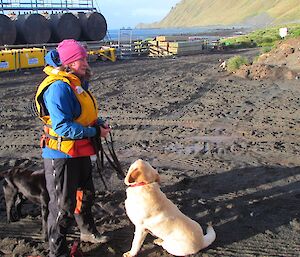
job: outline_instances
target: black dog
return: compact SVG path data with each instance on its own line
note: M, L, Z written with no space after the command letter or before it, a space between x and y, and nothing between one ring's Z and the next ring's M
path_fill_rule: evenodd
M49 212L48 210L49 196L46 186L45 174L43 170L35 171L17 167L15 167L10 170L2 172L0 172L0 177L4 177L3 188L6 205L7 219L8 223L18 220L21 216L21 206L25 199L27 199L36 204L41 205L42 221L42 225L43 237L46 242L47 240L47 220ZM15 206L16 214L13 213L13 209Z

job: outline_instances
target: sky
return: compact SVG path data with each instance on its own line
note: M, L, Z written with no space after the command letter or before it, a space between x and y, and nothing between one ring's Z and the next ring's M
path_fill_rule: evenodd
M165 17L169 13L170 9L182 0L95 0L94 3L98 11L100 11L107 21L108 29L119 29L125 27L125 28L129 27L133 28L139 23L150 23L154 22L159 21Z

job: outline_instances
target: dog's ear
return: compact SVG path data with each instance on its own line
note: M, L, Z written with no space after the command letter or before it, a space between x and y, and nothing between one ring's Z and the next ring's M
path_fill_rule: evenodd
M141 173L139 169L138 168L134 168L136 169L130 170L129 171L124 181L126 185L130 185L135 183L137 179L140 175Z

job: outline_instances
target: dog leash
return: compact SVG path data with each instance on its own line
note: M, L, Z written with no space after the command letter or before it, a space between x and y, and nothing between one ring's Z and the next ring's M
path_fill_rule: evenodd
M116 171L118 178L122 180L125 178L125 174L118 159L114 149L114 142L113 137L111 132L109 132L110 141L108 141L105 137L105 141L109 154L105 152L104 148L103 147L101 137L95 138L97 137L92 137L92 142L95 149L96 155L96 162L98 173L99 171L100 178L106 190L108 189L102 174L104 169L104 155L111 167Z
M123 171L120 163L116 155L114 148L114 143L113 139L112 134L113 133L109 132L110 141L108 141L105 137L105 143L106 143L109 154L109 155L106 153L103 147L101 140L101 138L99 139L100 143L100 147L101 157L102 158L101 162L103 166L102 167L104 166L103 163L104 162L103 157L105 156L107 160L110 165L116 172L119 179L121 179L121 180L125 178L125 175Z
M125 174L118 159L114 149L114 143L112 135L111 131L110 133L109 131L110 141L107 140L107 138L105 138L105 141L110 155L112 159L112 161L106 153L101 144L102 150L102 151L108 161L113 168L117 173L118 178L122 180L125 178Z
M103 151L101 151L102 145L100 136L98 137L92 137L91 140L92 143L95 151L96 157L96 162L97 170L99 174L101 180L105 188L105 190L108 190L108 188L103 177L102 173L104 169L104 164ZM100 159L99 153L100 151L101 157Z
M104 154L106 158L112 168L116 171L118 178L122 180L125 178L125 174L122 169L121 165L116 155L114 148L114 142L111 131L109 134L110 141L107 140L107 137L104 139L109 153L111 157L111 159L108 155L104 150L102 144L101 144L100 148L101 146L102 162L103 160L103 156ZM108 123L110 119L109 111L108 109L106 110L108 117L107 115L104 121L103 119L103 126L106 122L108 125ZM108 99L106 95L105 97L104 102L105 103L103 109L105 109L110 105L106 104L108 103ZM100 140L101 142L101 137Z

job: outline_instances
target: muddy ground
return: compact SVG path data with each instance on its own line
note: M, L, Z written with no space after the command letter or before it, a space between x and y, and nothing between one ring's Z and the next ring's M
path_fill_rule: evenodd
M187 215L200 223L205 231L207 222L212 222L217 234L217 239L210 247L195 255L209 257L231 256L241 257L260 256L293 257L300 256L300 128L299 123L300 115L299 80L267 79L263 81L244 79L219 70L219 59L226 59L237 54L254 58L258 53L259 49L202 53L197 55L172 58L120 60L115 63L101 62L93 65L92 91L98 100L101 115L109 119L114 131L115 149L124 169L128 169L131 163L139 158L145 159L158 169L162 178L162 189L173 202ZM40 156L39 139L41 132L41 122L30 115L28 108L36 87L44 76L40 69L13 73L1 74L0 87L0 160L1 170L20 164L37 169L43 166ZM110 191L104 192L98 173L94 173L97 196L94 211L98 229L111 236L111 241L103 245L81 244L85 256L118 256L130 249L134 228L124 212L125 186L108 167L105 175ZM23 208L24 219L7 225L3 193L0 187L0 256L47 256L47 244L42 242L40 233L41 223L39 208L29 203ZM139 255L153 257L170 255L160 247L153 244L153 236L148 236ZM69 235L70 245L80 234L75 228Z

